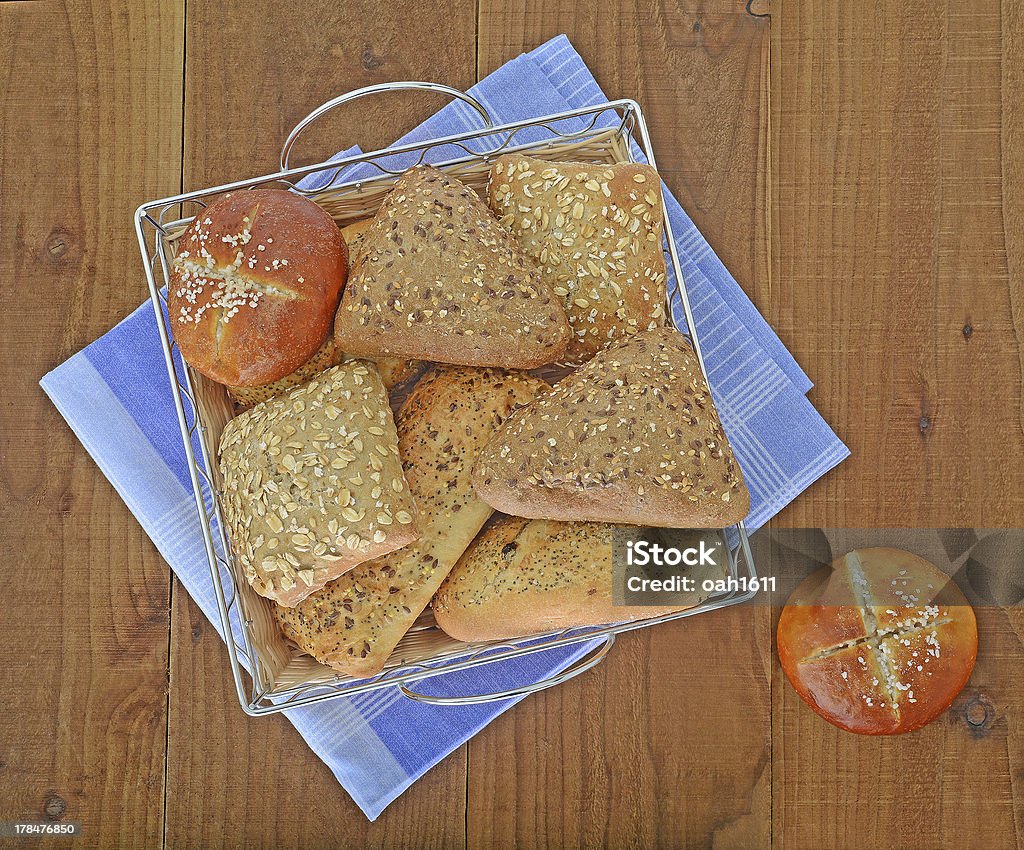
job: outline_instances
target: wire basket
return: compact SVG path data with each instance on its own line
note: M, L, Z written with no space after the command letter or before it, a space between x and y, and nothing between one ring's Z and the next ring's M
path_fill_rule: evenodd
M736 604L755 596L757 575L743 524L726 530L729 554L728 573L735 581L729 591L709 596L688 610L631 622L563 630L512 642L463 643L437 629L429 607L395 649L382 673L364 680L342 675L300 651L280 634L268 602L251 589L232 555L221 517L221 482L215 454L223 428L235 412L226 390L186 365L177 350L167 310L166 286L178 239L207 202L227 191L268 186L294 189L319 204L342 226L372 216L402 171L427 161L480 191L485 187L491 162L501 154L520 150L553 161L632 162L644 159L656 168L648 131L638 103L623 99L525 121L495 125L485 108L470 95L443 85L418 81L373 85L337 97L312 112L293 129L282 148L279 172L145 203L136 210L135 224L167 367L235 685L244 712L256 716L347 695L398 687L406 697L435 704L469 704L509 698L551 687L593 667L607 654L619 633ZM289 167L290 151L305 128L329 110L365 95L398 90L440 91L462 102L465 113L481 120L479 129L297 168ZM456 697L427 696L409 687L418 680L580 642L596 642L589 652L556 675L504 691ZM663 205L668 270L668 313L679 331L690 337L702 369L706 372L670 222ZM685 327L674 317L673 302L681 306Z

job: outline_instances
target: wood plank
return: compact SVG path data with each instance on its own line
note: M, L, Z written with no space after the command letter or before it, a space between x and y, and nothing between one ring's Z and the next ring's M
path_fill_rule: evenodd
M710 846L750 848L767 845L770 829L770 655L769 612L762 606L709 614L623 636L598 669L558 688L529 698L471 740L467 827L470 846ZM645 109L662 174L729 267L755 297L767 296L767 21L747 14L744 3L723 0L669 10L654 2L585 4L481 3L480 75L557 34L566 32L609 96L636 97Z
M850 5L781 0L773 4L772 110L775 202L772 318L818 385L810 397L851 446L854 457L783 513L784 524L850 526L1019 525L1024 518L1022 400L1021 213L1023 209L1020 174L1021 15L998 2L947 3L921 11L893 1L872 4L871 13ZM1019 611L980 610L980 660L971 681L951 711L920 733L874 741L842 733L814 717L776 671L774 690L774 834L780 847L1017 847L1024 834L1018 785L1024 760L1020 723L1024 699L1018 673L1023 652ZM964 716L972 701L992 706L992 721L979 731Z
M4 820L57 819L81 823L87 846L156 846L162 841L169 580L167 566L37 385L39 377L111 327L146 296L131 215L141 200L176 191L180 180L181 104L164 96L182 87L182 2L110 9L106 3L0 3L0 243L0 378L4 401L0 409L0 542L5 553L4 641L0 651L0 688L6 696L0 719L0 808ZM65 840L36 840L36 846L69 845Z
M1020 238L1004 173L1014 160L1001 150L1001 73L1010 60L1002 55L1000 3L949 4L949 10L920 16L904 5L881 3L870 17L849 6L828 7L785 0L775 12L773 87L775 140L776 241L772 319L818 384L811 398L854 451L840 475L829 476L787 512L788 522L875 525L1019 524L1024 514L1024 493L1018 485L1024 471L1024 423L1020 331L1024 317L1019 278L1011 277L1008 262L1020 263Z
M301 5L264 0L248 5L245 14L225 16L221 3L190 1L187 10L185 145L184 184L191 189L276 170L280 146L291 127L310 110L338 93L373 83L398 79L442 80L466 88L475 80L475 5L432 0L400 9L367 2L313 2ZM283 717L252 719L241 713L230 679L224 645L179 588L174 589L167 814L167 846L368 847L406 846L452 848L464 846L465 749L458 751L411 788L372 825ZM432 113L444 100L433 96L394 94L344 107L315 129L296 152L299 161L311 161L350 145L379 146Z

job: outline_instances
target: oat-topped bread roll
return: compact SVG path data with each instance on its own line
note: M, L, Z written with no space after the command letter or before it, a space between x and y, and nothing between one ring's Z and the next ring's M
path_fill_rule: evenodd
M932 721L948 707L969 679L977 656L978 636L975 613L957 585L932 563L907 551L888 548L868 548L853 551L809 576L794 591L784 607L778 623L777 642L781 666L798 694L815 712L838 727L860 734L897 734L912 731Z
M228 386L228 393L236 403L243 406L250 406L269 399L304 383L320 372L343 361L345 354L335 341L333 335L329 335L313 357L289 375L270 383L247 387L239 386ZM412 377L423 367L418 361L393 358L382 358L375 361L385 385L389 390ZM364 234L370 223L368 219L345 226L341 231L347 246L350 266L359 249Z
M492 167L488 192L489 207L538 263L544 280L564 300L573 335L564 359L576 363L587 360L616 335L661 326L665 320L666 268L662 245L663 222L659 175L650 165L629 163L611 164L550 162L512 153L499 158Z
M374 365L353 360L328 370L307 384L246 411L229 422L222 435L219 455L224 494L223 509L232 548L254 590L284 605L293 605L355 565L406 545L417 537L416 508L401 467L395 426L385 389Z
M478 452L503 419L516 407L547 389L544 383L527 375L461 367L437 367L421 379L401 409L397 420L400 449L410 487L421 513L422 537L409 547L353 569L293 609L275 608L284 634L317 659L346 674L365 677L379 672L400 640L427 605L440 584L491 514L491 509L474 495L469 473Z
M692 528L723 527L743 520L749 509L749 495L692 348L686 338L670 327L632 334L605 349L564 379L548 394L510 417L484 449L474 470L473 483L482 499L501 512L533 518L603 521L638 525Z
M198 214L182 237L172 265L168 290L168 308L175 338L186 361L209 378L230 386L256 386L284 378L311 358L325 341L347 274L347 253L344 239L330 215L313 202L293 192L275 189L255 189L227 193Z
M432 604L437 625L450 636L468 642L507 639L573 627L647 619L693 607L709 596L696 591L677 606L613 606L612 579L613 525L604 523L533 520L517 517L501 517L488 526L474 541L441 586Z
M453 177L426 165L407 170L385 199L366 234L335 320L335 335L343 349L355 355L373 357L388 355L417 358L445 363L527 369L551 363L561 356L571 334L562 304L541 281L539 273L505 229L500 226L474 191Z

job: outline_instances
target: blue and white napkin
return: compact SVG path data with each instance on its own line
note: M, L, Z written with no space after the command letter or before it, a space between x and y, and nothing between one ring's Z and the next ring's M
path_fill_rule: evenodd
M219 630L220 623L153 310L147 303L94 343L41 379L43 388L157 546L193 599ZM757 528L849 453L806 399L809 380L673 198L669 211L717 404L752 494L751 527ZM371 821L415 780L519 699L484 705L438 708L410 701L391 689L286 711L286 715ZM566 37L560 36L500 68L470 90L498 122L508 122L604 102L606 98ZM448 675L423 686L432 693L452 695L484 692L538 680L564 668L591 648L587 643ZM405 140L430 138L479 127L479 116L464 103L455 101L411 133Z

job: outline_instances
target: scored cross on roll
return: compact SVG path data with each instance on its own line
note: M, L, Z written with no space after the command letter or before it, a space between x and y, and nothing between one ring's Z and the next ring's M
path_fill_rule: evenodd
M952 580L930 562L909 552L885 547L855 550L808 577L795 590L780 615L777 638L780 663L798 694L813 710L837 727L861 734L894 734L912 731L932 721L948 707L969 678L977 656L978 636L975 614L963 594Z
M311 201L292 192L276 189L254 189L227 193L197 215L180 240L170 274L168 289L168 310L174 336L186 361L206 376L228 386L254 386L279 380L307 362L325 341L347 274L347 252L343 236L330 215Z
M340 347L331 333L315 354L293 372L273 382L251 386L228 386L228 392L234 401L241 406L251 406L286 392L292 388L306 383L319 373L332 366L341 363L346 357L346 353ZM412 360L384 357L373 360L387 389L390 390L408 380L423 369L423 364ZM354 260L360 253L364 235L372 220L367 219L346 226L341 229L348 251L349 269Z

